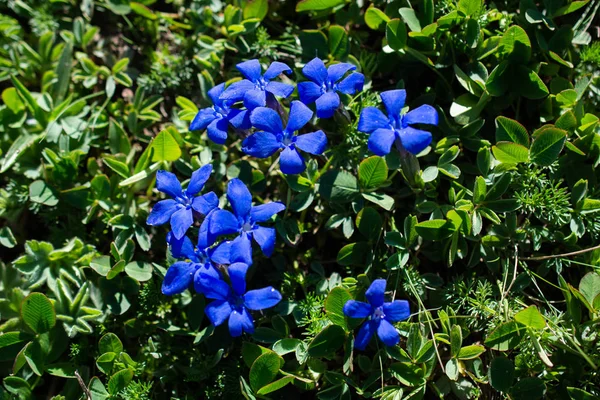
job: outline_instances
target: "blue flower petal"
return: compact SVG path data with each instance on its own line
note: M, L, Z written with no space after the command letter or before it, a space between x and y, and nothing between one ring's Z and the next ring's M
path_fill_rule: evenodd
M400 339L399 335L397 331L391 323L384 319L382 319L379 324L377 329L377 333L381 341L387 346L394 346L398 343Z
M276 239L276 232L275 228L270 228L259 226L252 230L252 235L254 239L259 245L262 251L265 256L270 257L274 250Z
M181 185L174 173L162 170L158 170L156 176L156 186L158 190L174 198L178 197L182 195L182 190Z
M246 291L246 274L249 267L246 263L237 262L230 265L227 269L230 279L232 287L234 291L237 295L243 295Z
M192 173L192 176L186 190L188 196L194 196L200 192L204 186L204 185L209 178L212 171L212 164L206 164Z
M414 124L423 124L438 125L438 115L437 110L433 107L429 105L423 105L408 112L403 118L403 122L409 125Z
M181 208L181 209L172 214L170 221L171 228L175 238L179 239L183 237L189 228L193 223L193 214L191 209Z
M218 198L214 192L210 192L201 196L195 197L192 202L192 208L196 211L206 216L211 211L218 207L219 202Z
M285 131L291 134L305 126L311 119L313 115L313 113L306 105L299 101L292 101L290 106L290 110L288 122Z
M228 121L224 118L217 118L208 125L207 131L207 135L210 140L218 144L225 144L228 134Z
M260 64L258 60L255 59L251 60L245 61L236 65L236 67L242 74L245 78L254 81L259 80L261 77L262 69Z
M196 264L198 267L194 276L194 288L197 293L204 293L204 286L209 284L213 282L206 279L213 278L214 280L223 281L219 272L210 262L206 262L204 265Z
M377 108L373 107L367 107L362 110L360 117L357 129L362 132L369 133L373 132L377 129L390 129L390 124L389 120L382 111Z
M251 241L247 233L243 233L234 239L231 244L230 257L230 262L234 263L239 262L244 263L251 266L253 262L252 257L252 248Z
M271 93L279 97L286 98L290 96L294 90L294 86L286 83L272 81L267 84L265 88L266 91Z
M322 87L313 82L309 81L304 81L306 82L301 82L297 84L298 94L301 101L306 104L311 104L317 100L323 93Z
M335 92L327 92L318 98L316 101L317 116L320 118L329 118L333 116L340 104L340 100L339 95Z
M232 207L235 215L239 218L245 218L249 213L251 209L252 205L252 196L246 185L238 178L234 178L229 182L227 190L227 196Z
M303 67L302 71L305 76L314 82L320 85L324 83L327 76L327 70L322 60L318 58L315 58L309 62Z
M234 128L239 129L250 129L251 127L250 115L251 111L249 110L245 110L231 109L228 115L228 119L230 123Z
M171 216L177 209L178 203L174 200L170 199L166 199L158 202L154 206L146 221L147 224L152 226L161 225L165 223L170 220Z
M206 273L203 270L201 273L196 275L194 284L196 289L200 289L199 291L203 293L205 297L209 299L222 300L228 300L231 293L230 286L221 279L216 277L212 274Z
M355 339L354 347L359 350L364 350L367 346L375 333L377 329L378 321L374 320L369 320L364 323L361 327Z
M244 307L237 309L233 309L230 316L229 321L229 329L231 337L237 337L241 336L242 332L246 332L250 334L254 333L254 326L253 321L250 315Z
M186 236L182 237L184 238L177 239L171 231L167 235L167 243L169 244L172 256L175 258L181 258L185 257L193 261L193 262L197 262L197 258L194 250L194 246L191 240Z
M207 108L199 110L195 117L190 124L189 129L190 131L201 130L205 129L209 124L217 118L214 111L211 106L211 108Z
M265 80L272 80L279 76L282 73L286 73L288 74L292 72L292 69L287 65L281 62L275 61L271 63L264 75Z
M385 318L392 322L402 321L409 318L410 314L410 309L408 301L404 300L397 300L388 303L384 303L383 307L383 311L385 315Z
M281 153L280 160L281 171L285 174L289 175L302 173L305 169L305 161L296 149L291 149L290 147L286 147Z
M275 110L266 107L262 107L254 110L251 114L250 119L254 127L258 129L276 134L283 132L283 127L281 119L279 115Z
M390 153L391 147L395 140L396 136L395 131L388 129L378 129L372 132L368 140L368 147L370 151L379 156L384 156Z
M168 269L162 284L162 293L169 296L181 293L188 288L192 281L195 270L194 264L189 262L177 262L172 265Z
M243 99L244 100L244 104L249 110L253 110L259 107L264 107L266 104L266 92L263 90L255 88L246 92Z
M214 263L223 265L230 264L230 259L231 241L224 241L214 248L213 248L208 251L210 258Z
M252 222L264 222L270 220L272 216L286 209L286 207L283 203L279 202L272 202L252 207L250 213L250 218Z
M345 94L352 95L363 90L364 82L365 79L363 74L359 73L352 73L338 84L337 89L341 92Z
M239 232L240 227L238 219L230 212L225 210L215 210L210 214L209 221L209 230L210 234L215 236L231 234Z
M327 138L324 132L320 130L315 132L305 134L297 136L296 142L295 143L296 147L308 153L315 155L321 155L325 150L327 146Z
M201 224L198 234L198 241L197 245L199 249L206 249L212 245L216 240L217 235L211 234L210 231L210 219L211 221L210 215L204 219Z
M409 152L414 155L418 154L426 148L430 144L432 140L432 136L430 132L419 130L411 127L407 127L398 131L398 132L403 148Z
M369 288L366 292L365 295L369 303L374 307L379 307L383 305L384 301L384 297L386 285L386 279L375 279L371 284Z
M278 141L276 136L270 132L260 131L248 137L242 142L242 151L247 154L259 158L265 158L274 154L281 146L281 142Z
M338 81L349 71L356 70L356 66L348 63L338 63L329 66L327 70L327 78L329 81L334 83Z
M353 318L365 318L371 314L373 310L372 306L370 304L358 301L352 300L348 300L345 304L343 308L343 313L347 316Z
M222 83L216 86L215 86L208 91L208 96L215 105L217 105L221 104L220 96L225 90L225 83Z
M219 326L229 318L232 311L231 305L226 301L221 300L217 300L208 304L205 308L205 313L211 323L215 326Z
M406 92L403 88L399 90L392 90L380 93L380 96L387 110L389 117L399 116L402 108L404 107L406 98Z
M248 309L253 310L261 310L272 307L276 305L281 301L282 297L279 291L270 286L261 289L253 290L247 292L244 296L244 304Z
M228 86L226 90L220 95L220 100L227 100L233 103L239 101L243 99L247 91L255 89L255 84L249 80L245 79L235 82Z

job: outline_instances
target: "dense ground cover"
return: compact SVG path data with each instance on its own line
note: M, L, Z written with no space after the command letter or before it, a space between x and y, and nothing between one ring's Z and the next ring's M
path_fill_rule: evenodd
M600 395L600 187L596 168L600 162L600 47L597 29L600 0L495 1L467 0L372 1L316 0L286 1L154 0L40 1L1 0L0 5L0 371L0 398L172 398L279 399L424 398L597 399Z

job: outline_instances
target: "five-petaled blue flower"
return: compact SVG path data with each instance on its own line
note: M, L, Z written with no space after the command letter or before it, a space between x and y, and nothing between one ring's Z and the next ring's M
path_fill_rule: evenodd
M202 236L199 236L198 246L195 249L190 239L186 236L182 239L175 239L172 235L168 235L168 241L171 246L171 253L176 258L184 258L190 261L179 261L170 266L166 274L162 284L162 293L166 295L172 295L181 293L187 289L193 281L195 290L201 294L202 288L200 284L200 274L206 274L218 279L220 275L214 264L229 264L229 260L230 242L224 242L215 247L206 246L206 243L202 243Z
M252 265L252 238L258 243L263 253L269 258L272 254L275 246L276 234L275 229L261 226L257 223L268 221L272 216L285 209L285 205L279 202L272 202L252 207L252 196L245 184L240 180L235 178L228 183L227 196L234 213L224 210L216 210L211 213L208 226L210 234L215 236L233 234L240 234L231 242L230 257L230 263L241 262Z
M263 107L270 103L275 101L274 95L285 98L290 96L294 90L294 86L280 82L272 81L282 73L289 73L292 71L286 64L279 62L273 62L262 76L262 68L258 60L254 59L237 64L236 67L246 79L231 84L220 96L221 99L235 102L242 100L248 110L252 110L258 107Z
M298 93L301 101L306 104L316 103L317 116L320 118L331 118L340 104L340 98L337 92L351 95L362 90L364 83L364 75L360 73L351 73L345 79L341 80L347 72L353 71L357 68L353 65L348 63L338 63L326 68L322 60L318 58L314 58L303 67L303 73L310 81L297 83Z
M201 273L199 280L203 292L206 298L215 300L206 306L205 313L214 326L219 326L229 319L228 325L231 337L240 337L243 331L252 334L254 330L254 322L248 310L261 310L272 307L279 303L282 298L281 294L272 287L266 287L261 289L246 291L246 284L245 279L248 265L241 263L233 263L227 269L231 284L231 288L225 281L211 275Z
M373 281L369 288L365 293L368 303L352 300L347 301L343 309L344 314L352 318L370 318L363 323L355 340L355 348L361 350L365 349L375 332L386 346L395 346L399 341L399 335L397 331L391 323L407 319L410 315L409 304L406 300L397 300L390 302L384 303L384 296L386 284L386 279L378 279Z
M228 132L228 124L231 123L235 128L244 129L251 128L245 120L241 110L230 108L232 101L224 100L219 98L224 91L225 82L214 87L208 91L208 95L214 106L199 110L189 127L190 131L207 129L207 134L210 140L218 144L225 144Z
M427 105L423 105L401 116L401 111L405 104L406 96L406 90L391 90L379 94L387 110L387 117L378 109L374 107L366 107L361 113L358 125L358 130L363 132L370 133L368 144L369 149L376 155L383 156L390 152L392 144L396 142L399 148L403 148L414 155L420 153L431 143L432 137L430 132L412 128L412 124L423 124L438 125L438 114L434 107Z
M162 170L157 171L156 180L156 186L158 190L174 198L160 201L155 205L147 219L147 224L155 226L163 224L170 220L171 229L175 238L181 239L193 223L193 211L206 215L216 207L218 206L218 198L212 191L201 196L195 197L202 189L205 183L208 179L212 171L212 166L208 164L193 172L191 179L186 190L182 190L181 184L173 173Z
M300 154L298 149L314 155L321 155L327 146L327 137L321 130L314 132L296 136L294 132L300 129L309 122L313 114L311 110L299 101L292 101L290 108L289 120L284 130L280 115L272 109L263 107L255 109L250 118L253 125L260 130L244 140L242 150L247 154L261 158L269 157L278 150L282 149L280 159L281 171L286 174L298 174L304 171L306 167L304 159Z

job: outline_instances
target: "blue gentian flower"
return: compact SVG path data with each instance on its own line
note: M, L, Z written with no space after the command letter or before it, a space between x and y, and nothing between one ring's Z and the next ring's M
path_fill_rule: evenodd
M369 288L365 293L368 303L352 300L347 301L343 308L344 314L352 318L370 318L363 323L355 340L355 349L364 350L370 341L375 332L386 346L394 346L400 341L399 334L391 323L407 319L410 315L409 304L406 300L397 300L390 302L384 303L384 296L386 284L386 279L378 279L373 281Z
M228 326L231 337L239 337L244 332L252 334L254 330L254 322L248 310L261 310L272 307L279 303L283 296L275 289L269 286L261 289L246 291L246 273L249 267L243 263L233 263L227 269L231 283L231 287L224 281L212 275L201 273L199 281L206 298L214 300L205 307L205 314L214 326L219 326L229 319Z
M234 102L242 100L248 110L252 110L258 107L265 107L267 103L275 100L274 96L286 98L290 96L294 90L294 86L280 82L272 81L282 73L289 73L292 71L286 64L279 62L273 62L268 68L266 72L262 76L262 68L258 60L254 59L237 64L236 67L246 79L233 83L221 94L220 99Z
M374 107L366 107L361 113L358 125L358 130L369 134L368 147L373 153L380 156L388 155L392 145L395 141L399 148L403 148L411 154L416 155L425 149L432 142L432 136L430 132L417 129L410 125L421 124L438 125L438 114L434 107L427 105L423 105L401 116L401 111L405 104L406 96L406 90L391 90L379 94L387 110L388 116L384 115L380 110Z
M250 265L252 264L252 238L258 243L263 253L268 257L272 255L275 245L276 233L275 229L261 226L257 223L268 221L272 216L285 209L285 205L279 202L272 202L252 207L252 195L244 183L237 178L231 180L228 185L227 196L233 209L233 213L225 210L217 210L211 213L209 225L210 235L217 235L240 234L231 242L230 259L231 263L240 262Z
M231 123L235 128L244 129L250 128L249 124L244 121L248 120L239 115L242 111L234 108L230 108L232 101L220 99L221 94L225 91L225 82L214 87L208 91L208 95L213 103L212 107L201 109L191 123L189 129L190 131L207 129L207 134L210 140L218 144L225 144L228 132L228 124Z
M364 75L360 73L351 73L345 79L341 80L347 72L353 71L357 68L353 65L348 63L340 63L331 65L327 70L322 60L318 58L314 58L303 67L302 72L310 81L297 83L298 93L301 101L306 104L316 103L317 116L320 118L331 118L340 104L340 98L337 92L351 95L362 90L364 83Z
M281 119L278 113L271 109L262 107L255 109L250 118L252 123L259 131L245 139L242 145L242 150L247 154L260 158L265 158L270 156L278 150L282 149L280 160L281 171L286 174L298 174L304 171L306 167L304 159L299 153L299 149L314 155L321 155L327 146L327 137L321 130L297 136L293 133L300 129L309 122L313 114L311 110L300 101L293 101L291 104L289 118L287 125L284 130Z
M160 201L154 206L146 221L148 225L160 225L170 221L171 229L175 238L181 239L193 223L193 211L206 215L218 205L218 197L212 192L199 196L195 197L203 188L212 171L212 166L208 164L193 172L191 179L186 190L182 190L181 184L173 173L162 170L157 171L156 180L156 186L158 190L174 198Z
M218 279L220 275L214 264L229 264L229 260L230 242L225 242L215 247L208 247L199 239L198 245L195 249L189 237L185 236L181 239L176 239L173 235L169 234L167 239L171 247L172 255L176 258L185 258L190 261L179 261L170 266L166 274L162 284L162 293L166 295L172 295L181 293L187 289L193 281L195 290L202 294L202 288L200 284L200 274L206 274Z

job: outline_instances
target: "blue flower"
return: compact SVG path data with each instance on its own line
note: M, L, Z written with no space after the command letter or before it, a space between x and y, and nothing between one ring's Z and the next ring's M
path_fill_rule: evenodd
M247 154L260 158L265 158L270 156L278 150L282 149L280 160L281 171L286 174L299 174L306 169L304 158L300 154L298 149L314 155L321 155L327 146L327 137L321 130L314 132L296 136L294 132L300 129L309 122L313 114L311 110L299 101L293 101L291 105L289 119L285 130L279 114L271 109L262 107L255 109L250 118L252 123L259 131L245 139L242 145L242 150Z
M432 142L432 136L430 132L412 128L412 124L423 124L438 125L438 113L431 105L423 105L401 116L401 111L405 104L406 96L406 90L391 90L379 94L387 110L387 117L378 109L374 107L366 107L361 113L358 125L358 130L363 132L370 133L368 144L369 149L376 155L383 156L390 152L392 144L396 142L397 146L415 155L424 150Z
M219 96L224 92L225 82L214 87L208 91L208 95L213 103L212 107L201 109L189 126L190 131L207 129L208 138L217 144L223 144L226 142L228 130L228 123L231 123L235 128L244 129L251 128L245 120L240 114L241 110L230 108L232 102L220 99Z
M370 341L375 332L386 346L395 346L399 341L399 334L391 323L407 319L410 315L409 304L406 300L397 300L390 302L384 303L384 296L386 284L386 279L378 279L374 280L365 294L369 303L352 300L347 301L343 309L344 314L352 318L370 318L363 323L355 340L355 349L364 350Z
M282 73L289 73L292 71L286 64L279 62L273 62L268 68L264 75L261 74L262 68L258 60L254 59L237 64L236 67L246 79L231 84L223 93L220 97L222 100L226 100L234 102L242 100L248 110L266 106L268 100L274 101L274 96L286 98L290 96L294 89L294 85L285 84L280 82L272 81Z
M160 201L155 205L147 219L146 223L153 226L160 225L170 221L172 231L175 238L181 239L193 223L193 211L206 215L218 205L218 198L212 191L201 196L195 197L202 189L205 183L208 179L212 171L212 166L208 164L193 172L191 179L186 190L182 190L181 184L173 173L162 170L157 171L156 180L156 186L158 190L174 198Z
M200 274L206 274L218 279L220 275L214 264L229 264L229 260L230 242L224 242L218 246L210 248L199 238L198 246L195 249L189 237L185 236L181 239L177 239L170 233L167 238L170 245L172 255L176 258L185 258L190 261L179 261L170 266L165 275L162 285L162 293L166 295L172 295L181 293L187 289L193 281L195 290L201 294L202 288L200 284Z
M364 83L364 75L360 73L351 73L345 79L341 80L348 71L354 71L357 67L348 63L340 63L331 65L327 70L322 60L318 58L314 58L303 67L303 73L310 81L297 83L298 93L301 101L307 105L316 102L317 116L320 118L331 118L340 104L340 98L337 92L351 95L362 90Z
M233 213L225 210L215 210L209 218L209 233L215 236L233 234L239 234L231 243L230 258L230 263L241 262L252 265L252 238L258 243L263 253L269 258L272 254L275 246L276 232L274 228L269 228L258 225L258 223L268 221L272 216L285 209L285 205L279 202L272 202L252 207L252 197L246 185L240 180L236 178L231 180L228 185L227 196L233 209Z
M231 337L240 337L243 331L252 334L254 330L254 322L248 310L261 310L272 307L279 303L283 297L274 287L266 287L261 289L246 291L246 284L245 279L248 265L241 263L233 263L227 269L231 283L231 287L224 281L212 275L201 273L199 281L206 298L214 300L205 307L205 314L214 326L219 326L229 319L228 325Z

